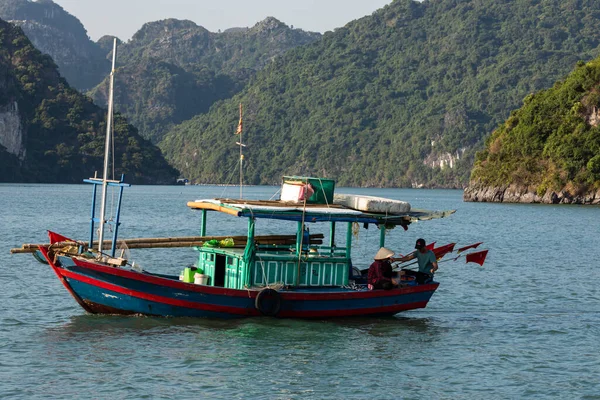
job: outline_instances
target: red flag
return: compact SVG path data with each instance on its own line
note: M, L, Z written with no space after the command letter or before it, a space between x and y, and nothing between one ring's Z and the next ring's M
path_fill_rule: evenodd
M475 248L476 248L484 242L477 242L479 243L472 244L458 249L457 252L459 254L464 251L468 249Z
M48 235L50 240L50 243L53 244L59 242L75 242L75 241L66 237L51 231L48 231Z
M488 250L484 250L479 252L473 253L466 255L466 263L473 262L483 266L484 263L487 255L488 254Z
M242 133L243 125L242 109L242 105L241 103L239 107L240 111L240 117L238 127L236 132L235 133L235 134L239 134L238 135Z
M435 249L434 248L434 246L436 242L433 242L429 244L426 247L426 249L431 250Z
M435 248L431 251L433 251L435 255L437 260L438 260L444 257L447 253L451 253L455 247L455 243L451 243L437 248Z

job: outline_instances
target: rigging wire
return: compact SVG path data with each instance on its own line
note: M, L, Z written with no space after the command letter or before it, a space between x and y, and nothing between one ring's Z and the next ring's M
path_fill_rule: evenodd
M112 163L111 167L112 173L112 180L115 181L115 136L114 123L111 127L111 134L110 132L111 137L112 153L111 152L112 159ZM114 208L115 210L115 189L114 185L111 189L111 200L110 215L108 221L114 221L115 213ZM113 232L113 224L108 224L109 231Z
M226 173L230 171L231 171L231 174L230 174L228 179L226 179L225 184L225 186L221 194L221 197L224 197L225 193L227 190L229 186L231 186L230 182L232 181L233 175L237 170L238 165L237 161L230 169L231 170L224 172Z
M301 228L302 230L300 237L300 245L298 249L298 255L297 274L297 278L296 282L297 286L300 286L300 279L301 265L302 255L304 236L305 221L306 209L306 205L307 197L305 192L302 214ZM308 185L308 180L306 180L306 185ZM308 244L310 246L310 239Z

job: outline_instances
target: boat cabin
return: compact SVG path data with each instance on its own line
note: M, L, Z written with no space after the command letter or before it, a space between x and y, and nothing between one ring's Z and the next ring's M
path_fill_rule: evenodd
M403 211L395 213L397 209L407 210L408 203L366 196L341 195L334 196L335 182L329 179L291 176L284 177L279 200L264 201L221 199L212 199L189 202L188 206L202 212L200 236L206 236L207 217L210 210L248 219L247 237L235 237L230 240L215 240L207 242L201 247L195 247L199 252L197 266L208 278L207 285L232 289L244 289L277 285L296 287L338 287L348 285L352 274L351 248L353 224L375 224L380 232L380 247L385 246L385 230L400 226L407 227L413 220L439 218L445 215L422 211ZM258 219L265 219L296 222L296 231L293 235L255 236L255 224ZM323 244L323 235L309 235L307 227L315 223L329 224L329 241ZM336 225L346 225L346 235L341 245L336 238ZM382 206L382 201L390 202L386 207Z

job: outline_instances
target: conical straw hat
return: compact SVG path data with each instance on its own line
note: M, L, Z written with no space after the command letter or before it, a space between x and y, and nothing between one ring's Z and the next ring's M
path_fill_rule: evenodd
M395 253L392 251L382 246L375 256L374 260L383 260L393 256Z

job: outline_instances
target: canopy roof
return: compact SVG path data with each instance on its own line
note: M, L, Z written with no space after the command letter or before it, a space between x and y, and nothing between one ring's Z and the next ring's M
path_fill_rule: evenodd
M339 205L307 204L276 201L261 201L226 199L205 199L186 203L192 209L217 211L240 217L247 217L286 220L290 221L321 222L327 221L336 222L351 222L406 226L412 222L442 218L453 214L456 210L444 211L434 211L413 209L408 212L397 214L372 213L360 211Z

